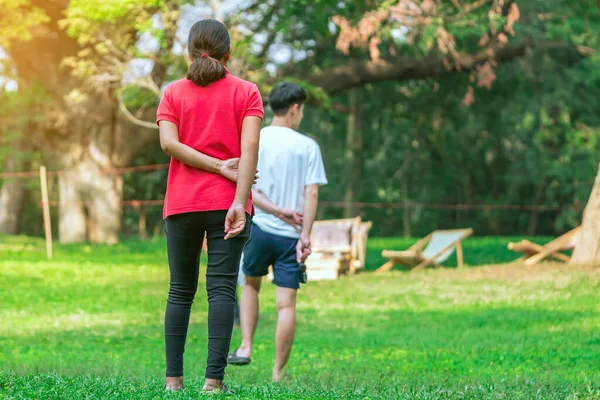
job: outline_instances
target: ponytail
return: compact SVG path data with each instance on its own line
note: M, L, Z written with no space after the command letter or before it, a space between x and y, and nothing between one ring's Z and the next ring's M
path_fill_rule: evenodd
M211 19L205 19L195 23L190 30L188 41L188 51L193 61L188 70L187 79L193 82L195 85L205 87L212 83L224 78L227 72L224 64L229 59L230 49L230 37L226 27L221 22Z
M205 87L212 83L225 78L226 74L225 66L218 60L203 53L201 57L196 57L193 61L188 70L187 79L193 82L195 85Z

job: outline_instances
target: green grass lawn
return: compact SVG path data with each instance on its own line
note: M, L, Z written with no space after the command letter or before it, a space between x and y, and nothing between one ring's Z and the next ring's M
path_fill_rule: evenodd
M330 282L311 282L300 290L297 335L289 367L290 381L274 385L269 381L274 353L273 337L276 319L273 285L265 285L261 298L262 306L252 366L228 367L226 381L237 392L233 398L259 399L600 399L600 271L561 265L524 266L513 264L475 268L435 270L413 273L396 271L378 277L367 273ZM186 354L186 392L166 394L162 389L164 370L162 326L168 282L164 241L130 243L113 246L56 246L54 261L44 260L44 243L36 239L0 237L0 399L198 399L206 360L207 313L206 294L201 283L193 312ZM465 243L465 260L470 265L509 261L515 257L504 249L509 238L472 238ZM405 248L413 241L401 239L371 239L368 269L379 266L381 248ZM241 337L236 329L233 346Z

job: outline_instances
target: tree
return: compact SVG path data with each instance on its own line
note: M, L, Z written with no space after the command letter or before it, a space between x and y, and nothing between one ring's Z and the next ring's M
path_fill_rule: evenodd
M331 96L352 88L371 83L429 78L462 71L471 72L479 87L489 87L493 81L493 69L498 63L508 62L523 56L529 51L569 48L588 56L592 51L585 40L579 35L590 29L598 29L593 23L598 21L597 13L591 14L592 6L588 4L574 4L564 0L519 2L511 0L482 0L460 1L422 0L372 1L344 2L343 16L338 15L340 2L320 0L308 3L297 2L279 8L276 0L273 8L257 9L257 13L264 17L255 27L258 33L268 36L261 53L268 54L271 47L288 45L299 53L280 69L280 74L287 77L299 61L307 65L296 76L302 77ZM335 31L330 28L332 20L336 26ZM271 37L273 26L278 34Z
M571 262L575 264L588 264L597 265L600 261L600 171L600 166L599 166L596 178L588 201L583 214L582 227L578 244L575 249L572 257ZM596 4L600 9L600 0Z
M600 167L599 165L598 174L595 181L587 204L585 208L579 240L572 256L571 263L576 264L584 264L597 265L600 261Z
M131 113L120 113L124 106L118 92L124 87L128 63L141 55L136 44L142 34L152 35L159 44L159 50L149 55L155 60L152 72L147 80L132 83L160 93L160 87L166 78L167 66L174 64L169 59L175 38L179 4L175 1L142 1L126 5L118 1L72 1L10 0L6 12L16 17L12 20L4 19L1 28L4 46L16 71L20 92L35 83L41 86L48 100L43 108L43 118L30 129L35 135L28 138L41 152L45 162L52 170L69 171L58 176L59 197L59 233L61 242L91 241L111 243L117 242L121 216L122 179L106 170L127 165L133 156L155 137L155 133ZM149 24L154 14L160 15L161 30Z
M425 80L462 72L471 76L471 82L465 85L464 105L471 105L482 92L492 89L498 66L532 54L539 56L560 56L557 51L571 53L580 59L591 55L593 42L580 36L586 31L598 29L598 15L588 3L573 4L562 0L525 2L504 0L472 1L401 0L392 2L344 2L343 15L339 15L339 2L320 1L295 3L268 14L270 23L256 26L271 39L264 45L276 47L283 43L291 44L299 55L280 67L280 76L285 77L292 73L324 91L328 96L336 96L336 102L347 98L338 95L350 89L381 82ZM355 192L357 171L362 170L360 165L354 167L354 173L346 182L346 201L350 200ZM346 160L359 160L357 141L347 140ZM279 35L273 36L268 33L273 20ZM347 132L354 132L351 112ZM343 106L336 108L350 111L353 107ZM331 30L331 20L335 23L337 30ZM363 102L371 102L373 98L365 97ZM529 229L534 230L537 224L532 223ZM346 206L347 213L355 211ZM346 135L351 139L357 135Z

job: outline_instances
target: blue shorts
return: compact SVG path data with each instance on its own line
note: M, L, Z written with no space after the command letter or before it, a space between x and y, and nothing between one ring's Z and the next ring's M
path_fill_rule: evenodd
M298 239L290 238L271 234L262 230L254 224L251 226L250 238L246 244L243 253L243 271L245 275L253 277L260 277L268 274L268 267L272 265L273 267L274 278L273 283L279 287L294 289L299 289L302 273L296 258L296 247Z

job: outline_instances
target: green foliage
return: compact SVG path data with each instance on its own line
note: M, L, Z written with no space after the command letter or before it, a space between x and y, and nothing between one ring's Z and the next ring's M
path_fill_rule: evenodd
M0 46L4 48L10 47L12 41L17 40L29 40L32 38L31 29L49 21L48 17L41 8L37 7L31 5L29 0L0 0L0 5L2 9L2 17L0 20Z
M331 99L328 95L322 88L312 85L305 81L291 77L286 77L280 80L282 81L293 82L304 88L308 94L308 104L314 107L325 109L329 109L331 106ZM274 82L274 84L269 86L263 85L260 90L265 94L265 101L268 94L272 89L278 82Z
M373 235L401 236L406 220L412 235L424 235L434 229L472 226L478 234L507 235L531 233L558 234L581 223L582 208L586 203L598 166L598 126L598 77L595 71L596 60L584 59L572 51L553 51L523 58L511 64L498 66L495 71L497 76L491 90L479 87L474 90L475 103L467 108L461 102L470 81L467 73L429 80L369 85L362 89L361 120L364 140L362 152L363 169L356 201L429 204L550 205L561 210L539 212L491 210L469 210L459 211L430 209L413 206L405 213L400 209L364 208L359 211L363 218L374 222ZM346 139L347 116L313 109L307 111L301 129L315 137L323 148L330 184L322 189L322 200L340 201L347 182ZM320 218L341 217L339 209L329 207L321 210ZM339 96L331 102L346 104L347 96Z
M226 379L238 398L253 399L499 399L600 399L598 332L600 321L597 310L600 281L595 271L571 267L510 265L458 270L431 270L420 273L393 272L381 277L367 273L330 282L310 282L299 291L298 328L288 370L291 380L278 384L269 383L274 351L273 336L277 317L274 285L263 285L260 322L256 334L252 366L242 368L228 367ZM164 240L111 246L82 245L56 246L55 260L44 260L44 243L40 240L4 237L0 239L0 289L3 295L0 331L0 382L0 397L19 399L75 397L129 399L164 398L198 398L206 358L207 300L203 286L205 262L203 258L200 288L194 305L186 349L186 391L167 394L162 389L164 374L163 314L168 287L168 274ZM475 238L465 241L489 250L492 244ZM235 330L232 347L240 341L239 331Z
M18 164L23 160L35 158L35 153L30 144L31 138L27 136L28 127L37 122L43 121L44 116L43 111L43 107L48 98L42 87L36 84L23 87L20 91L8 92L0 89L0 121L0 165L3 165L5 160L9 157L15 158Z
M155 93L140 88L134 85L130 85L122 87L117 91L122 94L123 100L128 109L132 110L136 110L145 109L157 106L160 100Z
M506 7L516 2L521 15L514 25L514 36L507 32L508 46L531 40L537 44L511 63L489 66L495 75L490 89L483 87L479 69L419 80L366 84L360 87L360 129L362 133L361 176L354 201L413 204L406 212L399 208L364 208L356 211L365 219L374 221L373 236L423 235L434 229L472 226L478 234L504 235L529 234L555 235L578 224L598 167L600 97L598 60L600 15L594 2L576 2L565 0L505 1L505 10L490 12L490 3L470 0L455 2L432 2L439 6L426 16L426 23L418 24L398 35L403 22L385 17L372 34L382 39L378 48L383 59L398 56L426 61L440 55L440 42L455 43L457 52L480 52L480 39L507 23ZM348 184L347 116L333 110L346 108L350 100L345 92L331 98L322 89L306 84L312 75L331 68L370 59L366 45L350 47L347 55L335 48L342 28L332 25L333 16L342 16L354 27L360 26L367 33L372 11L389 11L399 1L304 1L257 3L235 16L227 17L234 48L230 71L257 83L265 95L279 79L296 80L309 90L312 101L301 129L321 143L330 182L322 191L321 200L341 202ZM82 46L76 53L59 61L63 70L84 78L96 76L111 82L109 90L118 90L129 59L149 57L136 46L142 36L156 39L162 50L168 47L166 31L177 22L180 6L190 1L145 0L141 1L71 1L58 24ZM0 24L0 40L30 39L24 31L47 21L48 16L25 0L3 0L7 17ZM163 198L167 171L131 174L125 177L124 200ZM443 210L427 208L428 204L551 205L558 210L538 212L490 210ZM125 104L133 111L155 107L157 99L154 93L136 87L137 82L123 89ZM184 58L166 51L157 58L166 68L167 81L183 77L187 68ZM161 163L167 160L156 142L131 163ZM4 146L4 155L14 153L14 138L25 137L26 125L0 127L4 138L11 138L11 147ZM36 122L35 118L21 112L24 107L7 106L0 114L9 121ZM124 210L124 235L135 235L138 215L131 209ZM319 218L331 218L343 215L340 207L320 207ZM160 224L160 207L148 209L149 231ZM273 56L281 48L292 51L292 60L277 64ZM469 108L462 104L468 88L472 86L474 103ZM275 63L279 75L271 77L264 64ZM276 47L263 51L260 44L271 39ZM41 233L27 223L27 233ZM478 4L483 5L466 13L465 9ZM17 95L6 104L20 101Z
M68 9L67 18L83 17L91 22L103 22L113 23L128 15L132 11L140 9L159 9L165 2L161 0L71 0Z
M67 9L65 19L61 22L68 34L85 43L89 40L97 39L92 35L97 34L96 28L110 26L121 30L124 26L134 31L147 32L152 31L152 15L157 12L171 12L169 7L175 4L182 4L189 3L189 1L147 0L140 1L136 0L71 0ZM118 38L117 31L105 31L104 37L109 40ZM156 29L154 32L158 38L165 31Z

